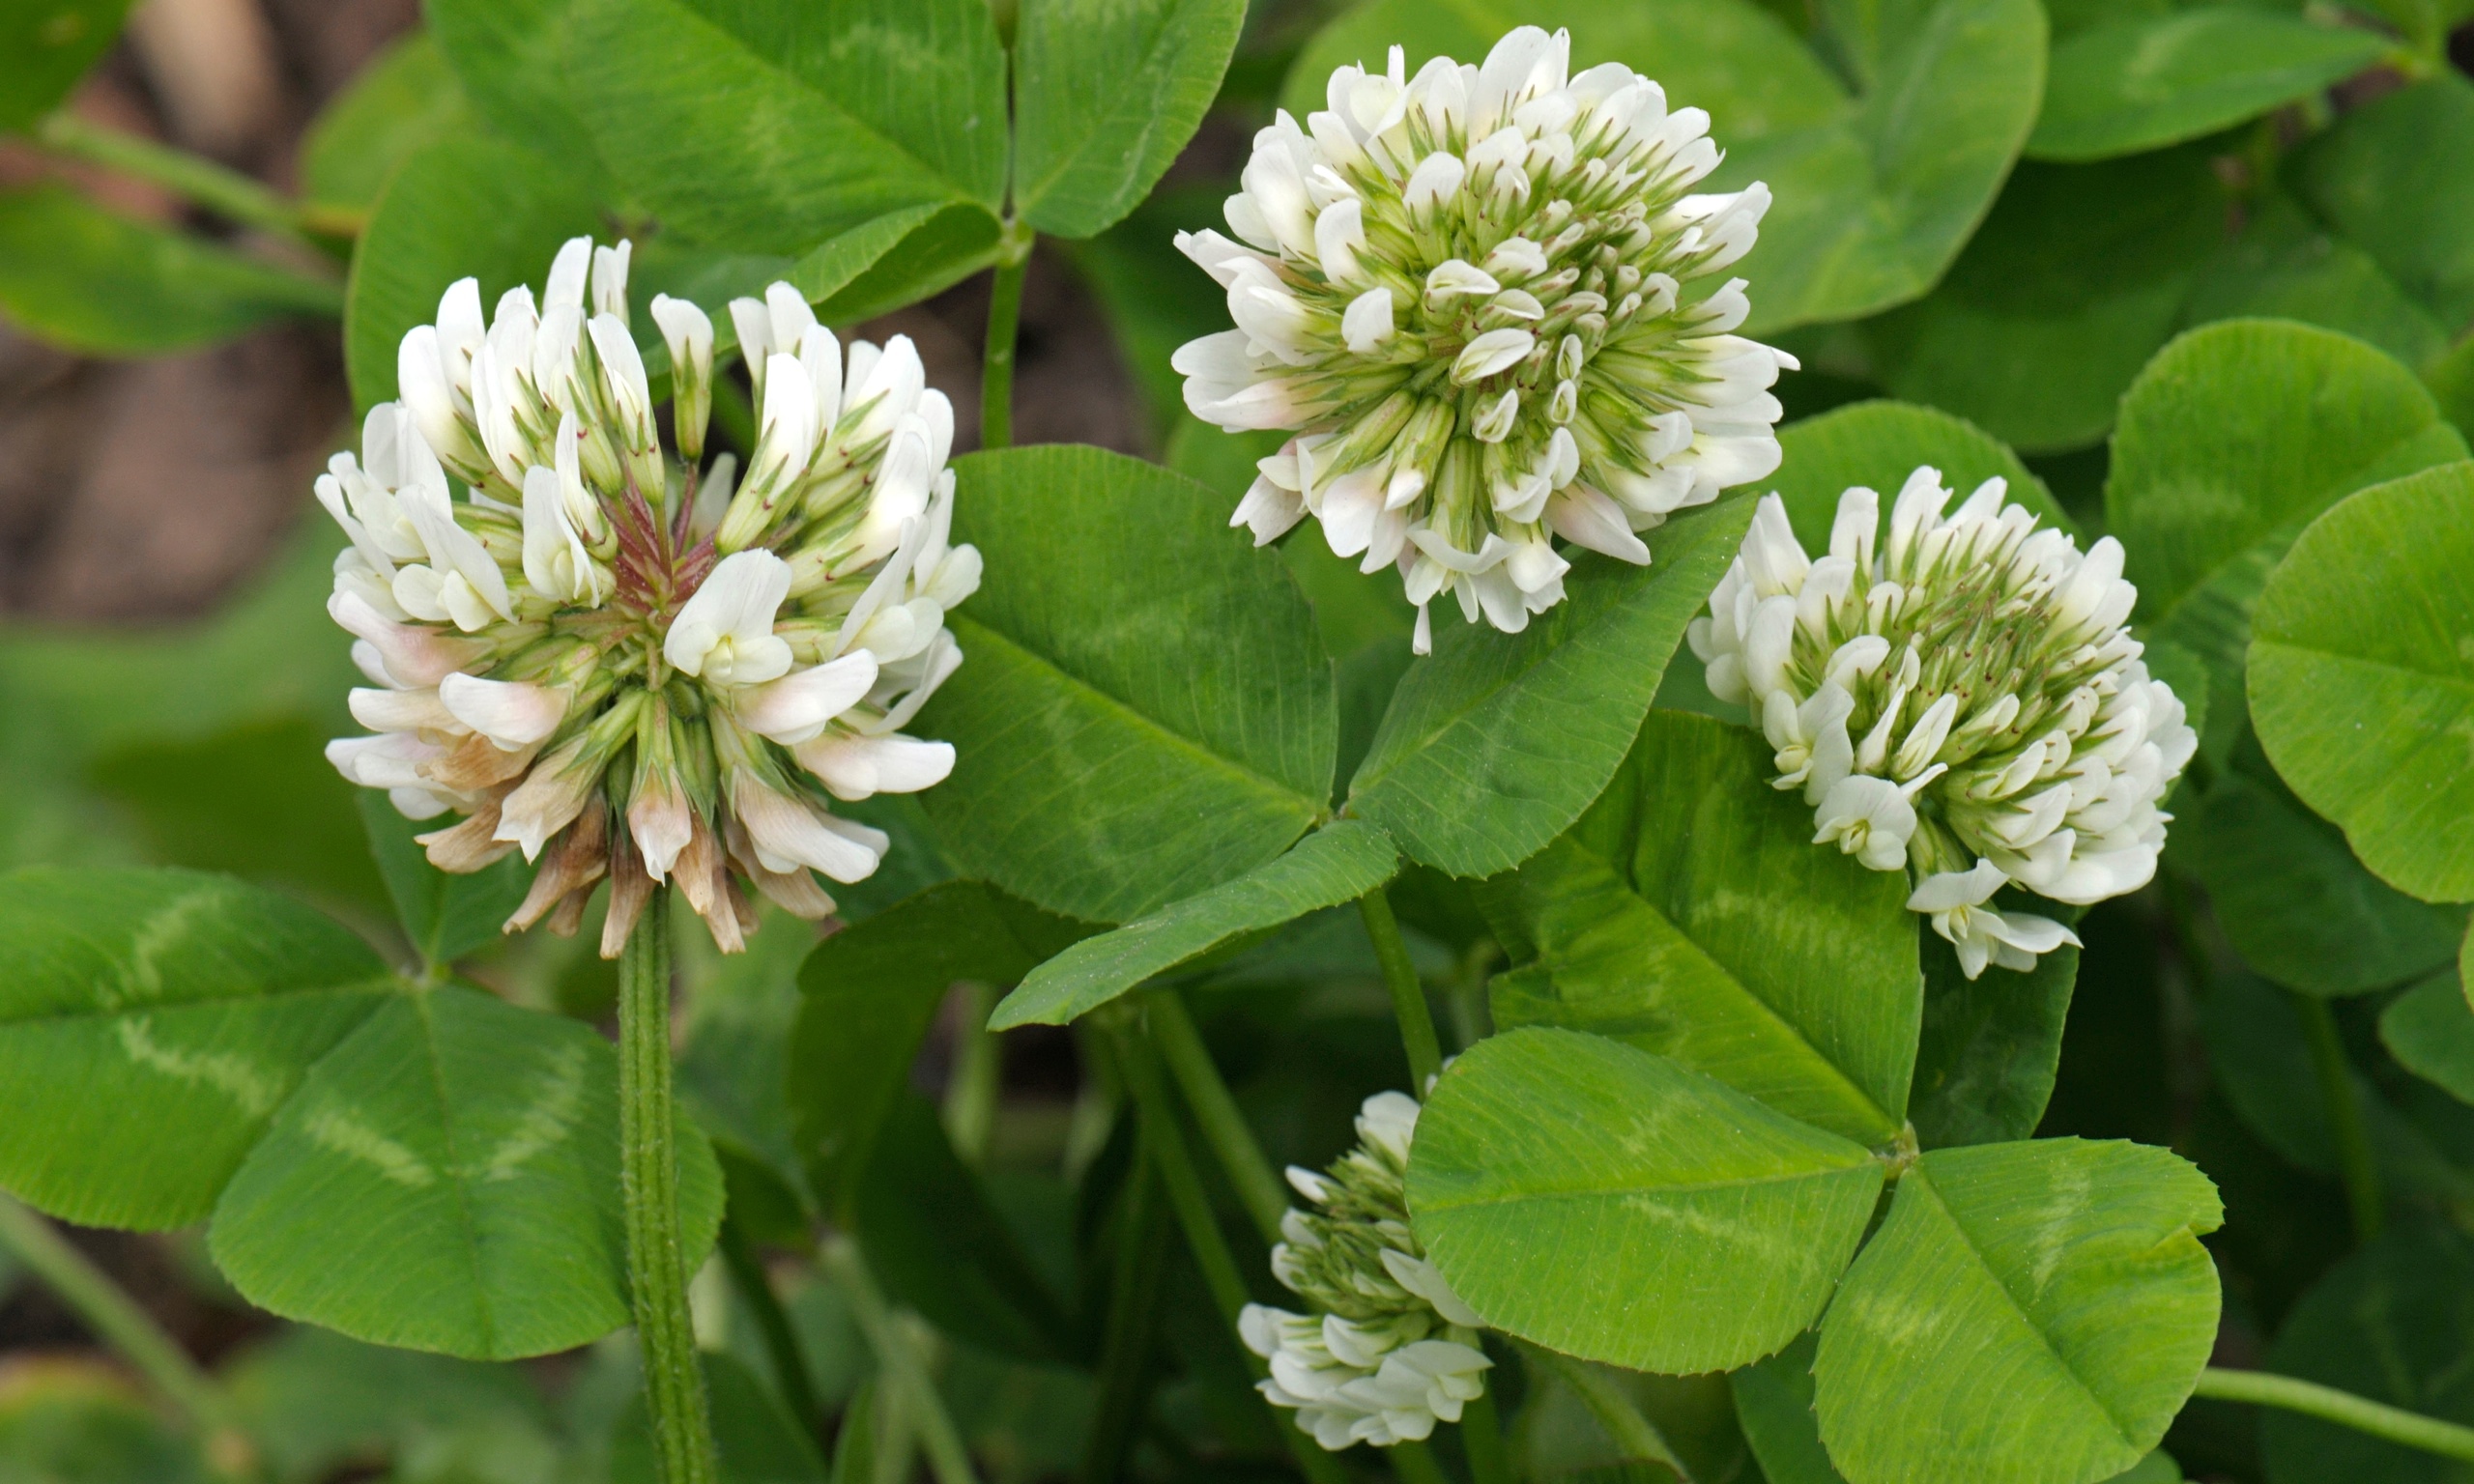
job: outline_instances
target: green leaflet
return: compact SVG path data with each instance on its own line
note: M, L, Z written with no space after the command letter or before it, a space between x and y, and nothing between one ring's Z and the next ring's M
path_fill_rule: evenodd
M2142 635L2172 640L2201 655L2211 667L2211 713L2229 718L2240 715L2242 655L2260 584L2302 528L2340 498L2369 484L2466 455L2464 442L2444 422L2413 373L2370 347L2340 334L2285 322L2229 321L2188 332L2165 347L2124 396L2106 489L2107 525L2126 549L2126 576L2139 586Z
M1397 854L1381 830L1355 820L1339 820L1309 836L1287 853L1241 876L1107 933L1081 941L1031 972L989 1019L992 1030L1032 1023L1064 1024L1171 969L1245 934L1274 928L1320 909L1345 904L1388 881L1397 868Z
M1823 1324L1814 1367L1819 1428L1830 1457L1852 1484L1899 1484L1921 1477L1961 1476L1981 1484L2090 1484L2128 1471L2154 1446L2185 1400L2214 1343L2220 1300L2215 1268L2197 1239L2221 1224L2223 1210L2208 1180L2179 1156L2147 1146L2069 1139L1930 1152L1902 1177L1890 1215L1851 1269Z
M2474 1103L2474 1009L2470 1009L2460 977L2444 971L2428 978L2392 1001L2381 1013L2378 1024L2381 1042L2402 1066L2467 1103Z
M589 128L579 113L565 64L572 0L432 0L422 8L428 30L452 68L473 109L495 135L539 157L559 162L560 170L582 178L594 195L607 195L610 182Z
M1089 930L1023 904L976 881L952 881L930 888L829 937L812 952L798 973L802 1004L789 1042L787 1091L794 1146L806 1162L812 1188L829 1212L845 1208L907 1081L911 1063L944 996L956 981L1012 985Z
M2474 147L2474 82L2443 68L2423 83L2393 93L2342 116L2330 128L2298 151L2287 172L2294 189L2311 209L2364 250L2453 337L2474 321L2474 177L2463 166Z
M957 744L956 772L922 802L961 867L1050 910L1096 922L1125 922L1235 877L1276 857L1326 813L1336 736L1332 677L1306 604L1273 555L1254 552L1226 529L1220 498L1177 473L1095 448L1053 446L977 454L957 461L956 540L975 543L986 556L986 585L950 621L967 660L922 715L916 730Z
M30 869L0 880L0 1184L51 1213L79 1223L165 1230L198 1221L311 1067L395 993L385 964L351 932L289 899L231 879L180 870L69 870Z
M476 276L485 312L509 287L540 279L561 243L576 235L599 233L600 223L588 185L537 155L486 137L457 136L421 148L399 166L358 243L345 318L345 356L357 404L364 408L395 397L398 346L407 329L435 319L441 294L462 276Z
M259 1306L380 1344L503 1360L573 1348L629 1323L619 1195L616 1056L598 1035L573 1020L518 1010L486 995L451 986L393 996L314 1067L219 1196L209 1241L217 1266ZM710 1245L721 1214L721 1184L706 1141L683 1116L677 1128L685 1259L692 1269Z
M2464 911L2419 902L2383 883L2358 863L2338 828L2307 811L2253 749L2244 745L2200 801L2186 802L2175 827L2186 861L2206 887L2217 921L2245 960L2281 985L2319 996L2356 993L2397 985L2447 962L2464 932Z
M398 41L369 64L321 112L303 142L301 165L302 194L321 205L366 209L375 204L397 166L421 147L471 129L476 119L441 48L428 34L416 32Z
M2088 165L2021 164L1991 213L1934 293L1864 325L1863 335L1891 392L1961 414L2019 447L2039 453L2096 442L2112 426L2120 394L2177 327L2194 281L2224 235L2225 196L2203 150L2196 147Z
M2076 533L2076 527L2040 479L2006 445L1974 425L1939 409L1875 399L1843 407L1787 425L1779 434L1785 462L1768 487L1780 495L1799 541L1812 553L1825 553L1841 494L1850 487L1868 486L1889 501L1916 467L1930 466L1940 470L1944 485L1964 497L1988 477L2005 478L2008 500L2033 510L2043 525Z
M77 82L117 39L130 0L49 0L45 3L13 5L0 14L0 53L10 57L9 67L0 73L0 130L23 130L62 101Z
M215 342L276 318L336 316L343 308L341 292L303 272L280 270L206 240L122 217L61 185L43 185L0 193L0 305L14 325L49 343L84 354L118 357L158 355Z
M1455 1293L1494 1327L1568 1354L1631 1368L1679 1373L1733 1369L1782 1347L1814 1319L1863 1231L1884 1174L1865 1148L1794 1121L1711 1078L1658 1056L1576 1031L1533 1028L1509 1031L1479 1042L1448 1068L1422 1113L1407 1184L1416 1235Z
M1640 568L1594 555L1580 556L1569 580L1570 596L1513 636L1459 622L1449 605L1437 611L1435 652L1413 666L1393 696L1366 758L1349 785L1349 812L1383 827L1411 858L1458 876L1483 876L1507 870L1539 851L1587 808L1625 755L1690 618L1733 558L1751 513L1752 500L1738 494L1645 532L1654 561Z
M1881 26L1872 36L1842 38L1868 82L1846 114L1831 124L1736 142L1712 183L1722 189L1766 180L1778 202L1762 223L1760 243L1739 269L1753 284L1752 333L1854 317L1917 299L1937 282L1982 219L2032 126L2045 79L2045 17L2032 0L1942 0L1938 3L1866 7Z
M1216 95L1246 14L1244 0L1031 0L1019 8L1014 51L1016 156L1013 194L1016 211L1038 230L1068 238L1090 238L1122 218L1139 203L1188 141Z
M2461 1360L2474 1334L2463 1298L2474 1286L2474 1253L2464 1237L2432 1220L2402 1222L2328 1272L2291 1310L2263 1366L2455 1423L2474 1423L2474 1385ZM2433 1456L2314 1419L2277 1412L2260 1415L2260 1441L2270 1484L2317 1484L2321 1480L2438 1481L2447 1479L2455 1467Z
M1552 1024L1610 1037L1706 1074L1789 1116L1869 1145L1889 1142L1903 1123L1922 1001L1914 917L1906 911L1904 875L1868 870L1851 857L1811 844L1811 812L1798 795L1770 788L1768 749L1755 737L1709 718L1653 710L1626 764L1581 823L1511 877L1499 897L1517 916L1534 954L1493 983L1491 1004L1498 1026Z
M2323 89L2378 60L2389 47L2383 38L2363 29L2318 24L2237 5L2216 5L2125 17L2080 33L2055 44L2044 105L2026 148L2029 156L2044 159L2083 160L2123 156L2206 135Z
M2356 857L2390 885L2431 902L2474 900L2474 464L2460 463L2363 491L2314 522L2267 581L2251 650L2251 710L2264 751L2302 800L2343 828ZM2366 589L2361 573L2380 578Z
M742 251L794 253L867 220L908 207L964 200L993 213L1002 203L1007 142L1003 51L986 7L975 0L830 0L818 4L724 4L717 0L575 0L565 57L569 89L612 172L670 227L695 240Z
M1300 118L1320 107L1330 71L1352 61L1380 70L1387 44L1405 43L1410 72L1439 51L1474 65L1514 24L1570 27L1575 70L1616 59L1661 80L1673 107L1704 107L1727 157L1712 187L1730 190L1763 179L1777 198L1740 272L1752 282L1750 334L1859 316L1918 297L1935 283L1983 215L2032 125L2045 75L2042 12L2028 0L1954 0L1879 8L1869 21L1824 37L1819 44L1856 57L1865 85L1851 97L1829 66L1772 14L1743 0L1616 0L1549 6L1531 0L1383 0L1352 10L1315 38L1292 68L1282 100Z

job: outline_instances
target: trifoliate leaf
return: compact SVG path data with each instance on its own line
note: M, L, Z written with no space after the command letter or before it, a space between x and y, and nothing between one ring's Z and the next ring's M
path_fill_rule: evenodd
M1909 1115L1925 1149L2023 1140L2034 1132L2053 1094L2081 956L2078 948L2066 944L2038 957L2033 969L2023 973L1994 964L1973 980L1966 978L1952 949L1935 933L1920 933L1926 976L1922 1021Z
M2293 187L2314 212L2373 257L2409 297L2428 309L2447 331L2458 332L2474 320L2474 176L2463 165L2474 153L2474 83L2451 70L2438 69L2426 80L2342 114L2332 127L2298 150L2287 174Z
M319 113L303 142L301 165L302 194L319 206L366 210L374 205L396 168L419 148L473 128L475 116L440 47L429 34L417 32L398 41L372 61ZM451 0L438 10L456 9Z

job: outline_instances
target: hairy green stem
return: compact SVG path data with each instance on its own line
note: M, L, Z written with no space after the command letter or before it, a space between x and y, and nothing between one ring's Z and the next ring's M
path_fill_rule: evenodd
M726 1213L720 1229L718 1247L733 1283L755 1319L783 1399L805 1429L824 1447L826 1415L818 1399L811 1375L795 1332L756 1249L734 1214Z
M223 1390L152 1317L40 1213L0 1193L0 1247L14 1253L34 1275L75 1313L95 1336L123 1357L187 1419L220 1466L234 1472L250 1472L249 1448Z
M1151 1390L1161 1286L1165 1272L1169 1230L1158 1177L1148 1156L1147 1136L1137 1130L1136 1158L1125 1184L1099 1374L1098 1398L1078 1474L1079 1484L1111 1484L1122 1475Z
M1399 1025L1413 1081L1412 1094L1423 1100L1430 1081L1441 1070L1440 1044L1424 987L1384 889L1379 885L1359 899L1359 905L1383 972Z
M984 351L981 420L981 446L987 450L1011 446L1013 434L1012 393L1021 303L1035 234L1020 221L1008 221L1000 240L998 260L993 271Z
M1127 1023L1129 1017L1119 1017L1112 1041L1122 1077L1136 1106L1147 1149L1196 1265L1233 1334L1251 1296L1231 1248L1213 1210L1148 1037ZM1347 1475L1338 1460L1296 1427L1292 1417L1276 1413L1275 1422L1304 1473L1317 1484L1343 1484ZM1268 1374L1264 1361L1244 1347L1240 1344L1256 1378Z
M830 1239L823 1251L824 1268L842 1289L887 1382L880 1401L899 1404L928 1455L930 1470L938 1484L977 1484L967 1450L916 1343L877 1288L858 1247L848 1236Z
M315 248L306 234L313 224L301 208L255 180L210 159L144 138L100 126L64 110L46 116L36 128L39 141L54 153L90 162L162 187L237 223L261 229ZM335 232L338 227L358 225L319 215L315 229L349 236L353 231Z
M2277 1408L2345 1427L2402 1445L2459 1460L2474 1461L2474 1428L2420 1414L2307 1381L2268 1373L2209 1367L2200 1373L2194 1396Z
M1266 1244L1280 1240L1280 1222L1289 1209L1286 1187L1270 1162L1221 1074L1187 1008L1173 989L1148 997L1143 1006L1152 1039L1203 1135Z
M2382 1181L2350 1068L2330 1006L2322 999L2297 994L2292 997L2310 1046L2313 1064L2326 1109L2357 1242L2374 1241L2384 1227L2385 1204Z
M967 982L962 985L962 1019L953 1065L942 1105L942 1119L950 1141L963 1161L975 1167L984 1161L992 1131L1001 1091L1001 1058L997 1036L986 1027L996 997L992 985Z
M668 887L661 887L645 905L619 957L619 1070L621 1176L627 1264L654 1448L664 1484L713 1484L718 1470L690 1309L679 1207L670 1038L671 954Z

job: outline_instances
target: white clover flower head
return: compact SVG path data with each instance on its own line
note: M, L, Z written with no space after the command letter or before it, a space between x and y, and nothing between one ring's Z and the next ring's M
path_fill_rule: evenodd
M736 951L756 921L747 887L811 919L835 905L813 872L849 883L871 874L890 844L884 834L833 814L829 802L932 787L952 770L953 748L901 731L963 659L943 617L978 586L979 553L952 543L951 405L928 386L908 340L843 346L786 283L730 307L763 400L763 428L743 480L732 454L702 460L715 362L712 321L697 304L656 296L651 313L672 366L675 455L662 449L646 364L628 327L628 248L576 239L560 250L537 301L530 288L510 289L485 323L475 279L460 280L398 352L401 398L369 414L360 458L338 453L315 490L351 543L337 557L331 610L373 686L352 693L353 715L376 734L332 742L328 756L349 780L384 789L408 817L464 816L419 838L440 869L474 871L517 849L540 867L509 931L549 916L554 930L573 931L597 882L613 881L602 952L615 956L656 883L675 880L725 951Z
M1524 25L1503 38L1479 67L1437 57L1411 79L1396 45L1385 72L1341 67L1304 129L1285 112L1260 133L1225 217L1235 241L1215 231L1178 235L1178 247L1224 287L1235 328L1187 343L1173 357L1192 412L1225 430L1284 429L1298 434L1267 460L1232 520L1266 544L1312 514L1336 555L1361 557L1365 573L1396 563L1420 614L1418 650L1426 650L1426 605L1449 587L1466 618L1512 633L1561 599L1568 565L1553 538L1640 564L1651 558L1637 532L1777 468L1775 376L1791 357L1733 333L1749 312L1741 279L1693 292L1750 249L1770 196L1760 183L1728 194L1690 194L1720 158L1700 108L1670 109L1658 84L1615 63L1569 74L1568 34Z
M1251 1304L1240 1316L1241 1336L1272 1372L1258 1387L1273 1405L1297 1410L1299 1426L1332 1451L1364 1441L1379 1447L1427 1438L1438 1421L1458 1421L1464 1405L1483 1393L1483 1373L1491 1364L1478 1342L1482 1320L1453 1294L1410 1234L1403 1184L1420 1104L1402 1093L1385 1092L1366 1099L1357 1123L1361 1142L1322 1175L1292 1167L1288 1181L1315 1209L1289 1211L1271 1259L1274 1274L1309 1306L1309 1314Z
M1816 809L1817 843L1833 843L1875 870L1908 870L1917 884L1910 905L1954 945L1970 979L1990 963L2020 970L2074 936L2057 922L1984 905L2004 882L2079 906L2135 890L2151 878L2170 817L2159 806L2198 746L2179 699L2147 671L2126 624L2137 591L2121 578L2122 549L2109 536L2086 551L2006 497L2005 481L1990 478L1953 512L1937 470L1918 468L1897 497L1884 540L1876 492L1855 487L1841 497L1827 555L1814 558L1798 542L1778 496L1762 499L1739 556L1687 635L1715 697L1750 706L1774 751L1776 787L1798 789Z

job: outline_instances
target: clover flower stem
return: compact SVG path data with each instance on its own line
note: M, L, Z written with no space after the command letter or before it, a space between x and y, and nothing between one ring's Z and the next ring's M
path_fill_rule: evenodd
M670 1041L671 951L667 887L655 888L626 942L619 963L619 1043L621 1174L628 1270L655 1452L664 1484L714 1484L717 1466L689 1305L679 1207Z
M1149 1031L1199 1128L1266 1243L1280 1240L1280 1222L1288 1208L1286 1189L1241 1112L1181 998L1171 990L1153 996L1144 1004Z
M2474 1461L2474 1428L2420 1414L2311 1382L2263 1372L2208 1367L2200 1372L2194 1397L2277 1408L2340 1425L2393 1442L2454 1459Z
M1159 1298L1168 1251L1169 1226L1158 1179L1148 1157L1147 1139L1137 1130L1135 1163L1126 1180L1102 1350L1097 1402L1077 1476L1078 1484L1111 1484L1119 1477L1144 1412L1155 1372L1150 1360L1156 1347Z
M1539 1369L1550 1371L1577 1395L1625 1461L1656 1462L1673 1470L1681 1478L1691 1476L1657 1428L1616 1386L1607 1375L1577 1359L1536 1346L1521 1343L1518 1348L1534 1374Z
M992 985L970 982L962 985L962 1016L954 1064L943 1099L941 1115L949 1139L964 1163L977 1167L985 1158L1000 1099L1001 1056L996 1035L987 1029L987 1019L996 998Z
M1251 1298L1224 1231L1221 1228L1177 1116L1176 1109L1149 1039L1123 1015L1112 1018L1109 1038L1123 1082L1136 1104L1145 1147L1196 1264L1234 1337L1239 1315ZM1347 1475L1338 1460L1283 1418L1276 1417L1279 1427L1306 1477L1317 1484L1342 1484ZM1247 1352L1257 1379L1269 1373L1264 1362Z
M224 1391L151 1316L38 1213L0 1192L0 1250L14 1255L102 1341L125 1359L183 1413L208 1444L210 1455L226 1473L251 1477L258 1471Z
M889 1387L885 1400L897 1403L899 1413L910 1421L937 1484L976 1484L976 1476L961 1435L930 1373L928 1363L914 1338L878 1289L856 1243L844 1235L829 1239L822 1251L822 1266L844 1295Z
M165 188L238 224L261 229L314 249L319 245L308 237L302 212L292 203L255 180L203 157L92 123L63 109L44 118L35 130L42 144L54 153L93 163ZM330 284L336 292L336 311L341 311L340 286ZM303 283L320 282L303 274Z
M2366 1244L2378 1237L2384 1226L2385 1206L2382 1183L2350 1068L2329 1005L2322 999L2295 993L2295 1007L2310 1046L2313 1064L2325 1103L2357 1242Z
M1018 221L1008 222L999 244L999 258L993 273L983 362L981 446L985 449L1004 448L1012 444L1012 391L1021 303L1035 233Z
M1448 1484L1448 1478L1425 1442L1402 1440L1385 1450L1395 1476L1404 1484Z
M1494 1392L1491 1386L1477 1397L1463 1404L1461 1438L1474 1484L1510 1484L1512 1476L1493 1398Z
M825 1414L817 1398L812 1378L794 1331L752 1241L734 1214L725 1213L717 1246L731 1279L755 1319L783 1399L801 1424L830 1453L830 1442L824 1428Z
M1423 985L1383 887L1378 886L1359 899L1359 906L1373 945L1398 1020L1416 1095L1423 1099L1432 1078L1441 1070L1440 1043Z

